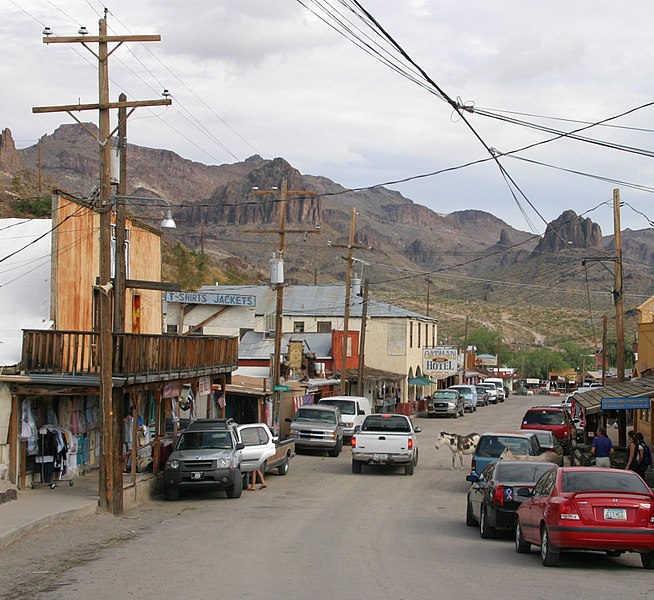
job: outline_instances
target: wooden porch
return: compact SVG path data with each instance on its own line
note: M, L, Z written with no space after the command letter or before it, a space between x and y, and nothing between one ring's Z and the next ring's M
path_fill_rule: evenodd
M126 378L128 384L144 383L177 379L215 373L230 372L236 369L238 356L238 341L237 337L215 336L202 336L154 335L122 333L113 335L112 354L112 375ZM55 330L23 330L21 372L29 374L100 375L99 332Z

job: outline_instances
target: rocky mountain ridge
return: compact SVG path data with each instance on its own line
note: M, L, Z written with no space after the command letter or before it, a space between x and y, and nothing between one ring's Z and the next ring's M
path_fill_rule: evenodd
M445 215L415 203L398 192L381 187L352 192L323 176L302 174L282 158L266 159L256 155L235 164L208 165L184 159L173 152L128 144L128 194L146 197L161 197L170 201L179 229L166 233L166 239L179 240L194 251L201 248L215 262L238 258L253 266L252 276L265 281L271 251L278 246L279 194L253 195L252 188L269 189L286 178L290 190L309 190L314 194L289 194L286 221L291 229L314 229L318 224L322 235L287 235L286 272L290 283L303 283L344 281L346 264L341 259L342 252L326 244L328 240L341 244L347 243L352 207L356 208L356 242L371 246L371 250L356 253L362 262L356 272L373 276L380 289L393 290L400 272L407 294L423 288L426 274L434 274L433 292L477 298L490 302L507 302L502 284L466 285L445 277L445 273L502 280L512 277L519 281L538 279L539 269L549 272L569 255L570 247L597 254L607 253L612 238L603 239L600 227L590 219L579 217L572 211L566 211L550 224L542 237L513 228L488 212L462 209ZM94 125L63 125L40 139L42 177L46 181L81 197L89 196L97 184L97 142L88 132L98 132ZM16 151L10 130L5 129L0 137L0 171L10 175L19 171L35 172L39 166L37 145ZM654 238L649 230L633 232L623 232L625 254L654 265ZM129 210L146 219L159 220L162 208L148 202L130 202ZM654 280L650 265L643 280L643 288ZM599 274L599 285L605 286L605 274ZM264 233L245 233L256 228Z

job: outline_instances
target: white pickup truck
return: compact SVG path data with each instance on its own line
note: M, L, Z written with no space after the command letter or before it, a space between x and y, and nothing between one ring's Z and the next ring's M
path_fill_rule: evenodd
M352 473L360 474L363 465L393 465L404 466L406 475L413 475L418 461L418 448L416 434L422 431L420 427L414 427L411 419L404 415L394 414L374 414L366 417L361 426L360 430L351 439L352 453Z

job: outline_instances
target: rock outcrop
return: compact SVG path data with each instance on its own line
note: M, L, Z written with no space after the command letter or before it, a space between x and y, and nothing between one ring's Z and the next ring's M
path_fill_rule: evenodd
M556 219L548 224L545 233L534 250L534 255L555 252L571 246L575 248L602 249L602 236L601 227L589 218L580 217L572 210L566 210Z
M10 174L18 172L21 164L19 155L16 149L12 134L10 130L7 128L0 133L0 171Z

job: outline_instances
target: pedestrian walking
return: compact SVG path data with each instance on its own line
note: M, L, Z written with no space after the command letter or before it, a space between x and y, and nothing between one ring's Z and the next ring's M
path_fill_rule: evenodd
M606 431L603 426L599 426L597 430L595 438L593 440L591 448L591 453L595 459L595 465L598 467L610 468L611 464L610 457L614 452L613 444L610 438L606 435Z

